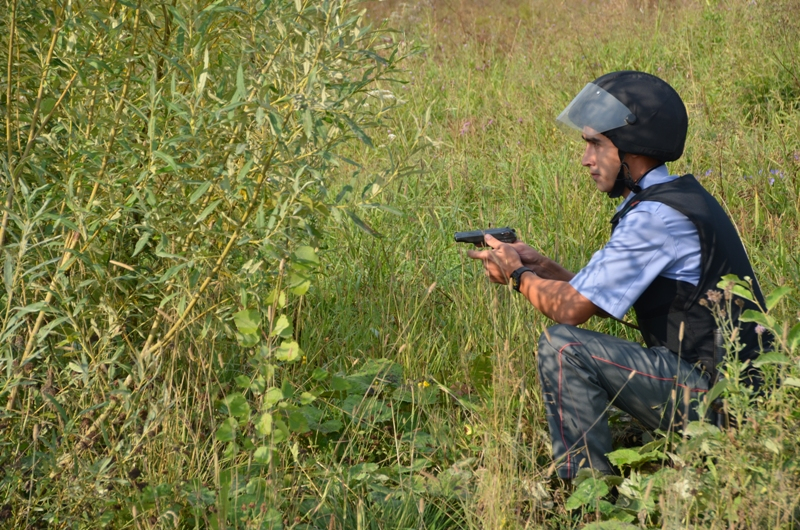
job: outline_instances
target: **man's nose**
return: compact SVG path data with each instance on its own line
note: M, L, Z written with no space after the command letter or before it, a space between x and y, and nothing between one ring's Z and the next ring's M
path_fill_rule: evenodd
M593 162L592 157L590 152L590 148L591 146L587 144L583 155L581 161L582 165L585 167L591 166Z

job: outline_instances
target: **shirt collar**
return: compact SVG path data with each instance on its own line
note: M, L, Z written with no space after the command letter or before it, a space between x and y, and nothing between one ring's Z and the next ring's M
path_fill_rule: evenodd
M661 164L661 165L654 167L643 175L638 182L639 185L643 190L651 186L666 183L678 178L676 175L670 175L665 164ZM625 200L617 206L616 211L622 210L632 199L636 195L632 191Z

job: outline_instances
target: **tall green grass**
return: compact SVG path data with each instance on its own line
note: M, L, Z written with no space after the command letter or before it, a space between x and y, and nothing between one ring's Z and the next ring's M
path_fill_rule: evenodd
M3 356L0 526L75 528L577 528L609 517L594 498L571 510L570 491L552 483L549 440L536 372L536 342L549 322L513 293L489 283L451 238L454 230L513 225L524 240L575 271L605 242L613 206L580 168L581 140L555 129L554 118L584 84L607 71L632 67L660 75L678 89L689 109L690 130L685 157L670 166L672 173L692 172L721 201L737 225L766 292L785 285L794 290L769 313L788 331L797 321L800 136L800 32L797 2L572 2L463 0L413 3L369 2L364 20L349 4L310 2L292 2L140 6L111 3L87 12L75 49L66 28L50 63L44 60L60 11L12 1L0 23L6 36L14 14L19 32L10 62L16 84L3 83L5 123L11 123L4 164L15 164L24 147L44 66L52 63L42 102L46 111L75 70L87 69L80 92L61 102L60 130L41 130L11 207L2 253L6 284ZM733 410L747 415L738 431L720 432L696 426L691 437L653 435L663 457L624 465L628 520L630 524L658 528L794 528L799 496L797 420L798 351L787 347L764 371L789 383L760 399L733 385L726 395ZM305 41L325 44L323 27L344 28L319 55L324 81L341 90L337 109L325 108L301 64L313 58ZM262 197L246 175L260 166L260 148L280 144L281 162ZM282 133L252 106L228 107L237 94L240 67L248 101L268 99L288 117ZM160 342L208 275L211 281L172 339ZM24 351L43 307L50 325L31 356ZM291 218L284 233L271 233L270 213L283 200ZM238 235L236 222L256 197L265 213ZM616 323L593 318L590 328L638 340L637 334ZM295 55L277 53L278 21L288 25ZM104 64L81 62L93 38L102 44ZM298 92L312 99L312 128L301 108L288 103ZM217 99L192 97L204 71ZM216 274L209 273L234 234L231 257ZM325 144L322 130L336 122L343 141ZM265 81L256 76L274 54L277 70ZM75 253L63 250L76 226L82 237ZM326 26L325 9L341 9L340 25ZM615 432L625 443L627 419L614 414ZM296 174L308 159L320 174ZM367 49L391 61L382 71ZM399 31L367 33L366 23ZM180 132L200 123L206 128L194 136ZM37 304L53 292L52 310ZM181 42L177 15L188 25ZM61 256L74 261L59 275ZM308 184L308 200L292 194ZM216 199L223 202L196 222ZM242 176L249 155L256 160Z
M596 190L580 164L581 140L555 129L554 118L584 84L607 71L632 68L649 71L669 81L685 99L691 120L685 157L670 166L672 173L694 173L723 204L739 229L766 292L786 284L794 291L771 312L789 328L797 323L798 262L792 251L798 244L798 171L800 167L798 24L792 14L797 3L606 2L556 5L545 2L373 3L373 17L405 28L404 39L426 43L428 51L409 66L410 82L402 92L410 117L422 116L430 106L432 148L419 164L428 172L401 184L391 195L391 204L404 212L404 217L369 218L385 237L378 240L358 234L348 244L348 260L329 272L337 285L353 285L335 271L349 271L350 278L368 278L369 286L347 292L347 307L360 307L363 337L339 336L342 343L371 345L356 353L397 358L415 378L431 377L450 388L465 385L479 397L480 413L471 417L475 459L472 496L463 502L472 527L579 526L588 520L564 509L562 493L550 491L547 435L535 371L536 341L548 321L503 289L486 284L479 267L467 261L452 240L453 230L508 225L516 227L523 239L575 271L606 241L613 204ZM640 523L666 527L793 527L797 502L796 446L791 435L797 389L787 385L750 415L753 422L734 434L679 445L672 466L680 472L668 480L675 483L696 473L703 479L680 493L654 481L648 499L656 505ZM617 324L596 319L587 324L594 329L639 340L636 334ZM491 390L482 393L476 371L485 357L493 365ZM336 334L337 305L327 301L314 308ZM796 356L777 370L788 378L797 369ZM457 440L465 425L451 418L447 428ZM331 350L321 347L316 362L332 362ZM416 320L417 333L410 335L405 323ZM392 131L404 128L402 114Z

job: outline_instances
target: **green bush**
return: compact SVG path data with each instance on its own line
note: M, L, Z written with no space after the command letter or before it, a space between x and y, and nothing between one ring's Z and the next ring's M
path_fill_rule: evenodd
M263 436L277 437L286 424L277 416L273 430L264 402L272 387L290 384L283 374L303 358L295 311L319 269L318 251L330 221L352 221L370 231L359 210L373 206L386 183L412 170L396 157L357 181L366 185L362 194L328 192L332 176L361 168L342 148L355 142L373 148L370 136L400 103L391 91L403 54L383 30L372 30L348 0L290 0L147 3L123 1L41 2L13 0L0 21L4 43L0 59L9 75L0 80L5 132L2 164L4 203L0 242L3 266L0 394L4 407L0 464L5 468L3 525L50 524L61 527L98 520L120 525L143 514L191 513L195 521L209 520L205 507L215 503L225 470L237 462L234 418L246 424L251 406L241 393L225 392L231 385L242 385L261 413L254 428ZM209 468L218 444L227 444L226 463ZM280 525L277 501L261 516ZM297 427L300 415L288 414L288 427ZM252 446L255 460L269 459ZM165 479L150 483L165 468Z

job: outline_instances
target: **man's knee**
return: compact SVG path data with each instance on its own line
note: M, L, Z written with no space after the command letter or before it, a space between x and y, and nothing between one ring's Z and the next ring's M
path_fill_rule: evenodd
M562 324L556 324L545 329L539 339L539 351L558 352L565 346L569 344L574 344L578 341L576 337L576 332L580 329L570 325Z
M545 372L554 369L558 366L557 358L565 346L575 342L573 338L575 327L562 324L556 324L545 329L539 339L538 346L537 362L540 372Z

